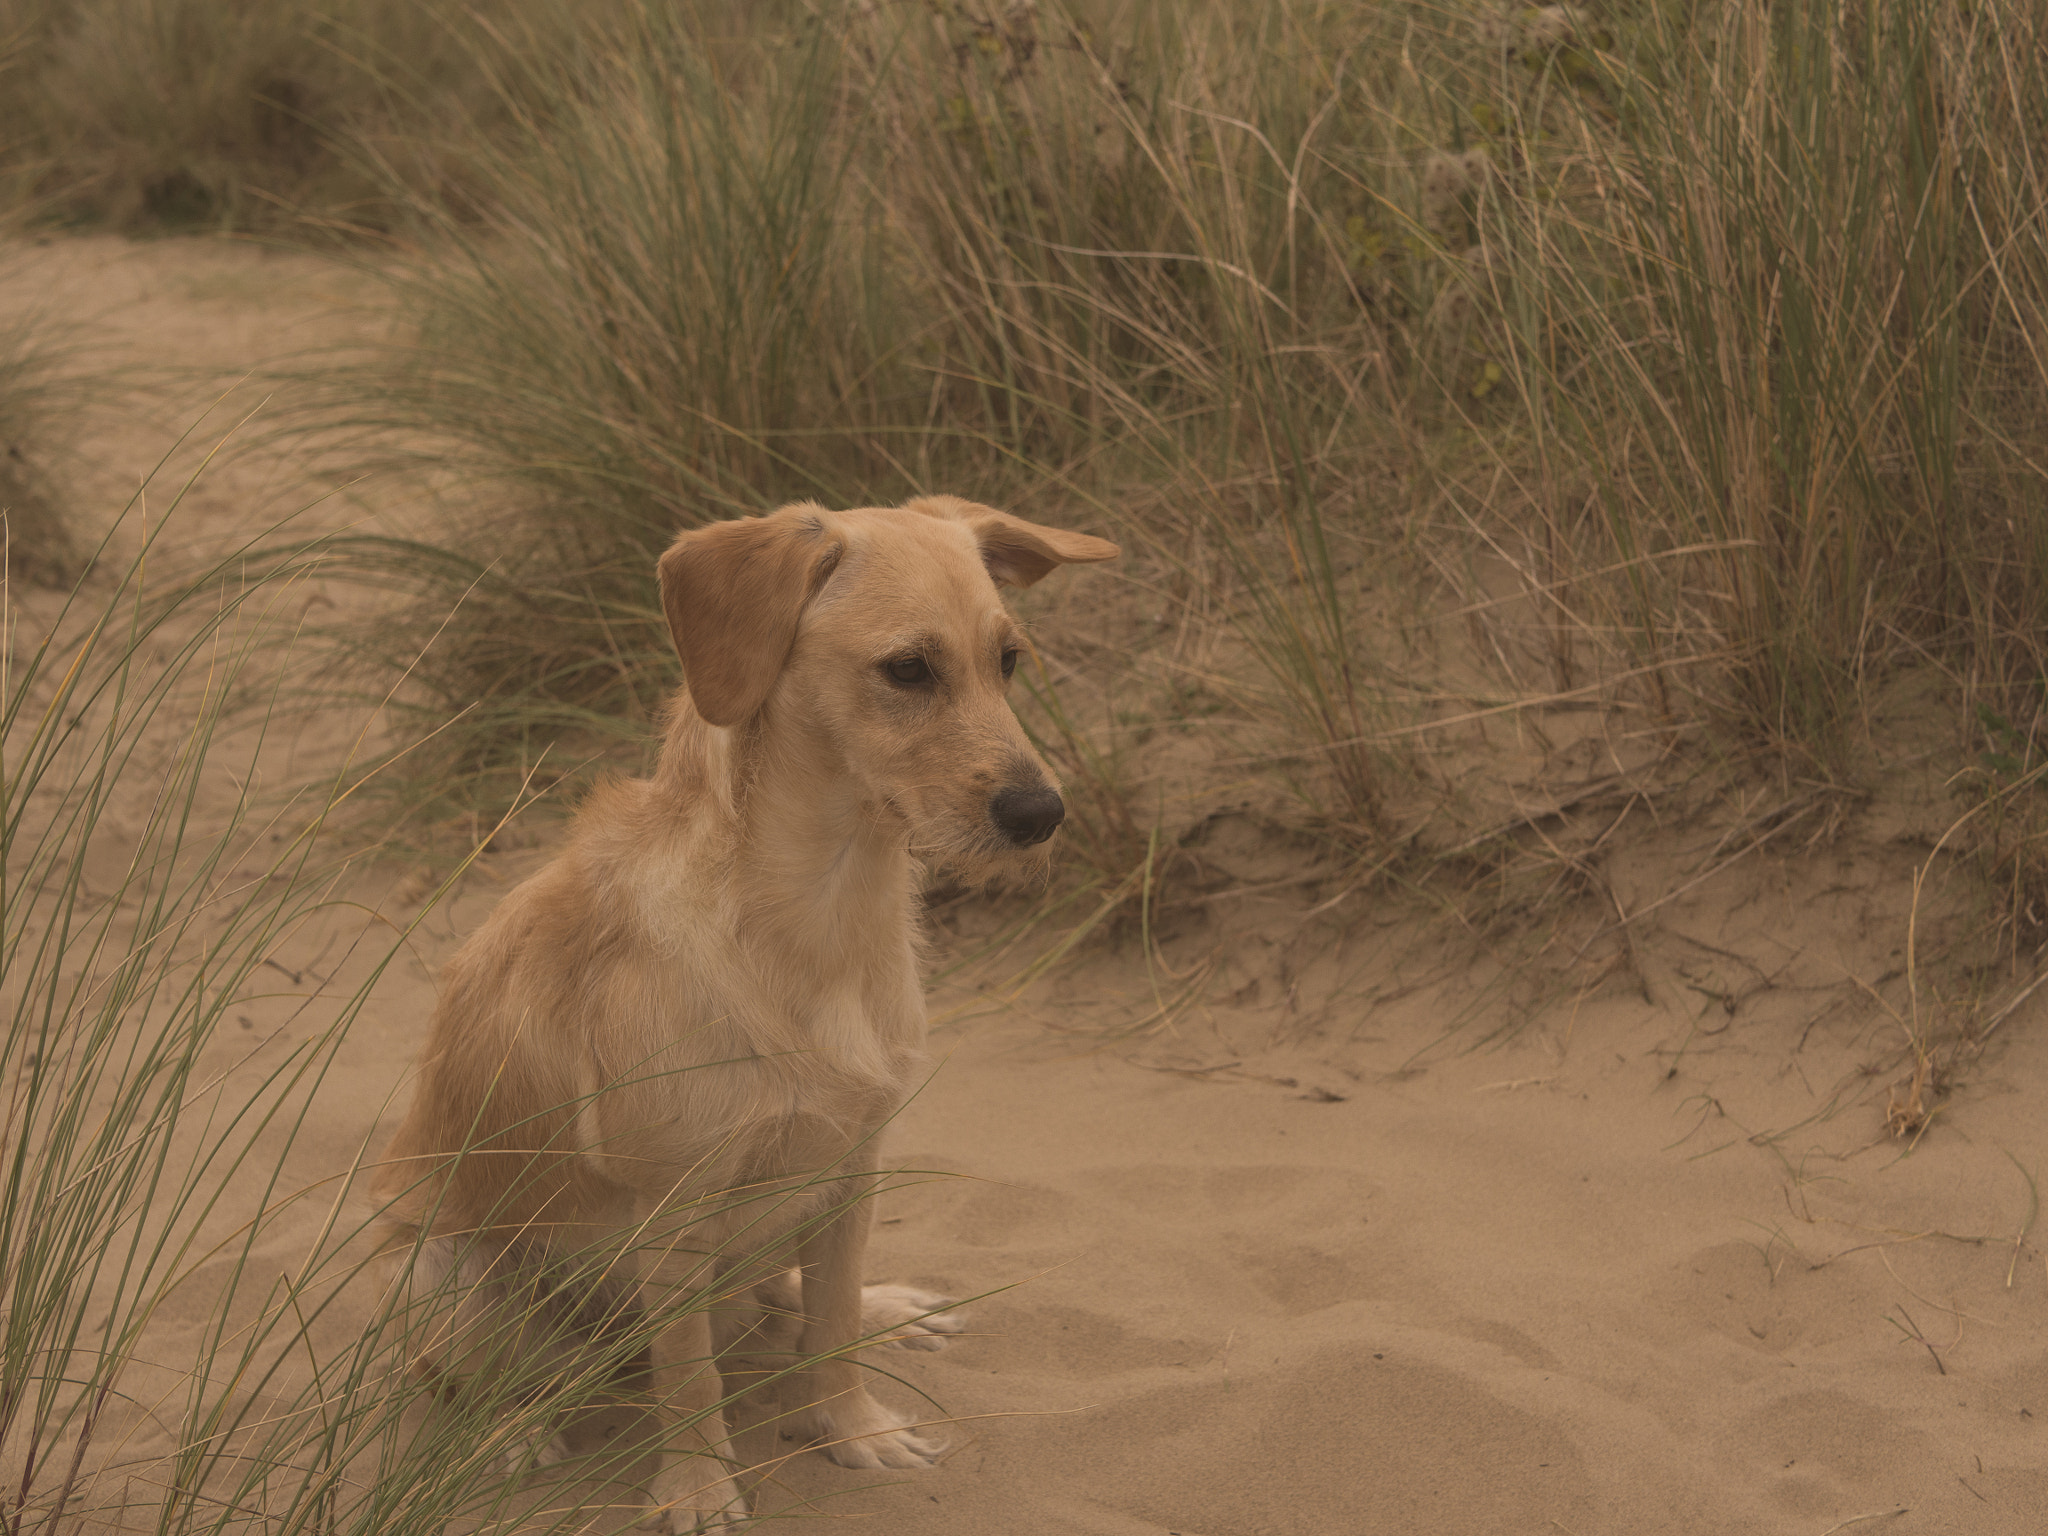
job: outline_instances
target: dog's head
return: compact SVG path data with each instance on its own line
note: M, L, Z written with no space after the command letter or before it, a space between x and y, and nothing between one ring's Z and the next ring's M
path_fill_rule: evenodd
M960 498L933 496L897 508L831 512L810 503L697 529L680 536L659 563L662 598L696 712L714 726L759 728L762 750L799 754L827 782L850 786L867 812L899 823L915 856L969 881L1042 870L1064 807L1056 782L1016 721L1005 696L1026 639L998 596L998 585L1032 585L1060 564L1113 559L1117 546L1092 536L1043 527Z

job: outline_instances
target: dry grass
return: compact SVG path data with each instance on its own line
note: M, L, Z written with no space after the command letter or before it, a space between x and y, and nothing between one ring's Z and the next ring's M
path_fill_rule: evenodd
M1088 877L1113 891L1140 867L1164 872L1227 802L1311 843L1333 869L1412 870L1417 854L1519 863L1544 817L1477 803L1439 771L1432 748L1595 706L1620 722L1629 771L1767 759L1789 781L1854 787L1873 695L1904 667L1938 670L1959 700L1958 755L2035 760L2048 540L2027 499L2047 457L2042 36L2030 7L1909 4L1853 16L1818 2L1562 8L1171 5L614 6L574 27L540 0L403 25L366 4L293 35L360 67L366 105L303 114L409 238L376 261L411 320L407 341L370 367L319 363L320 427L460 482L480 509L431 546L358 544L358 569L405 594L405 618L353 640L373 679L430 647L408 699L429 720L461 717L412 781L428 823L486 815L535 769L573 779L632 744L674 673L647 584L652 555L677 526L816 494L844 504L947 488L1113 534L1131 550L1115 600L1061 618L1067 648L1039 677L1033 723L1074 786ZM2011 889L2032 888L2032 777L1998 779L1997 858ZM408 118L450 67L468 82L439 118ZM1590 774L1550 763L1551 801L1583 797Z

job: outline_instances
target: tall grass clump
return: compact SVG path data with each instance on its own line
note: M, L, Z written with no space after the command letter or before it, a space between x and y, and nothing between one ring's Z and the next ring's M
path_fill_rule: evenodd
M876 69L873 96L886 103L892 172L886 206L917 289L935 298L919 357L950 420L970 422L1006 458L1043 467L1115 507L1115 488L1153 482L1147 517L1118 519L1186 582L1236 581L1236 631L1262 670L1292 740L1315 758L1311 802L1352 840L1373 843L1381 830L1381 768L1370 745L1374 715L1345 579L1358 551L1330 514L1352 512L1356 477L1391 441L1365 409L1382 398L1371 369L1379 332L1348 269L1343 221L1330 215L1349 190L1327 149L1358 121L1342 90L1344 40L1333 12L1137 8L1101 37L1074 15L1013 11L1000 23L960 24L961 11L910 31ZM939 118L903 85L908 77L944 82Z
M405 345L375 367L330 371L312 386L331 406L322 424L376 444L410 440L414 462L457 471L472 510L435 544L362 540L351 547L361 573L414 594L416 625L365 638L374 675L460 604L415 675L424 719L461 718L441 739L436 798L440 806L498 805L511 785L573 769L582 750L638 739L676 671L651 584L655 558L681 527L813 495L843 503L901 491L885 393L903 387L885 314L875 310L870 232L852 201L860 108L844 97L838 37L792 6L773 42L761 13L647 5L555 52L506 61L492 73L505 131L474 143L475 195L461 202L416 198L412 215L431 235L387 273L414 326Z
M1825 773L1840 774L1873 685L1903 659L1937 657L1974 687L2023 688L2041 675L2042 542L2020 489L2042 464L2044 181L2039 155L2048 72L2039 16L2028 6L1731 4L1649 8L1597 37L1577 37L1533 59L1536 84L1581 109L1568 153L1531 146L1527 122L1507 128L1509 155L1485 226L1483 293L1497 305L1519 392L1527 431L1553 477L1545 531L1571 545L1577 570L1624 569L1592 622L1622 634L1635 660L1669 664L1688 700L1659 699L1668 718L1701 710Z
M319 833L343 785L283 807L257 805L266 726L238 728L233 707L279 627L274 609L304 570L238 592L215 571L211 598L165 603L143 581L149 559L164 559L164 522L110 591L75 594L37 635L9 603L0 750L0 1050L6 1177L0 1194L0 1455L6 1467L0 1529L57 1530L108 1497L104 1473L147 1424L186 1394L199 1429L229 1386L209 1368L234 1364L242 1342L229 1326L260 1296L265 1333L304 1327L288 1275L278 1292L270 1255L295 1206L333 1204L333 1177L293 1188L289 1154L350 1021L394 949L386 936L353 981L324 996L284 994L280 954L307 927L355 914ZM161 1486L166 1525L221 1525L224 1507L200 1485L175 1477ZM181 1303L212 1319L188 1375L166 1350L167 1314ZM251 1011L264 1014L267 1036L236 1033ZM204 1436L172 1457L206 1453Z
M1241 631L1286 731L1308 737L1309 779L1335 824L1370 842L1380 817L1370 673L1349 608L1359 558L1357 477L1389 441L1375 408L1381 330L1348 271L1355 231L1318 204L1352 195L1315 140L1343 83L1314 53L1322 31L1137 6L1107 41L1069 19L1016 11L1000 26L954 8L825 22L811 12L649 7L629 36L595 35L573 56L536 64L506 96L539 103L475 200L482 216L424 206L438 239L396 277L421 339L388 367L343 375L328 422L379 439L407 430L427 457L493 489L491 511L441 548L360 544L364 571L416 585L423 615L465 603L419 675L425 709L471 708L448 782L501 793L550 737L641 721L672 672L649 581L654 557L677 527L812 494L841 505L951 488L1032 510L1053 497L1137 538L1182 593L1236 579ZM1285 68L1236 71L1239 49Z

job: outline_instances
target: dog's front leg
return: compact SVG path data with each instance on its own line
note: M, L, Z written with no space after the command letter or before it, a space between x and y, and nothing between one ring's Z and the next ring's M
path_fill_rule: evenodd
M794 1433L816 1445L840 1465L859 1468L917 1468L932 1465L944 1446L907 1428L904 1417L885 1408L870 1396L851 1352L862 1333L864 1255L872 1214L867 1180L857 1178L835 1186L833 1208L801 1242L802 1353L813 1362L795 1382L804 1406L793 1416Z
M641 1527L670 1535L728 1529L746 1518L746 1502L731 1474L733 1459L721 1403L723 1388L713 1349L709 1316L703 1309L691 1304L676 1319L657 1333L651 1347L656 1414L661 1427L661 1464L651 1488L652 1506ZM660 1298L673 1307L673 1296Z

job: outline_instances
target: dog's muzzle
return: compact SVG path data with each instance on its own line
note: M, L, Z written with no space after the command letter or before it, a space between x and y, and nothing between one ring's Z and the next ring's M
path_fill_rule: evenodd
M1064 803L1058 792L1049 788L1039 787L1024 789L1012 788L1003 790L992 798L989 808L991 819L1007 840L1015 847L1026 848L1042 843L1051 836L1064 819Z

